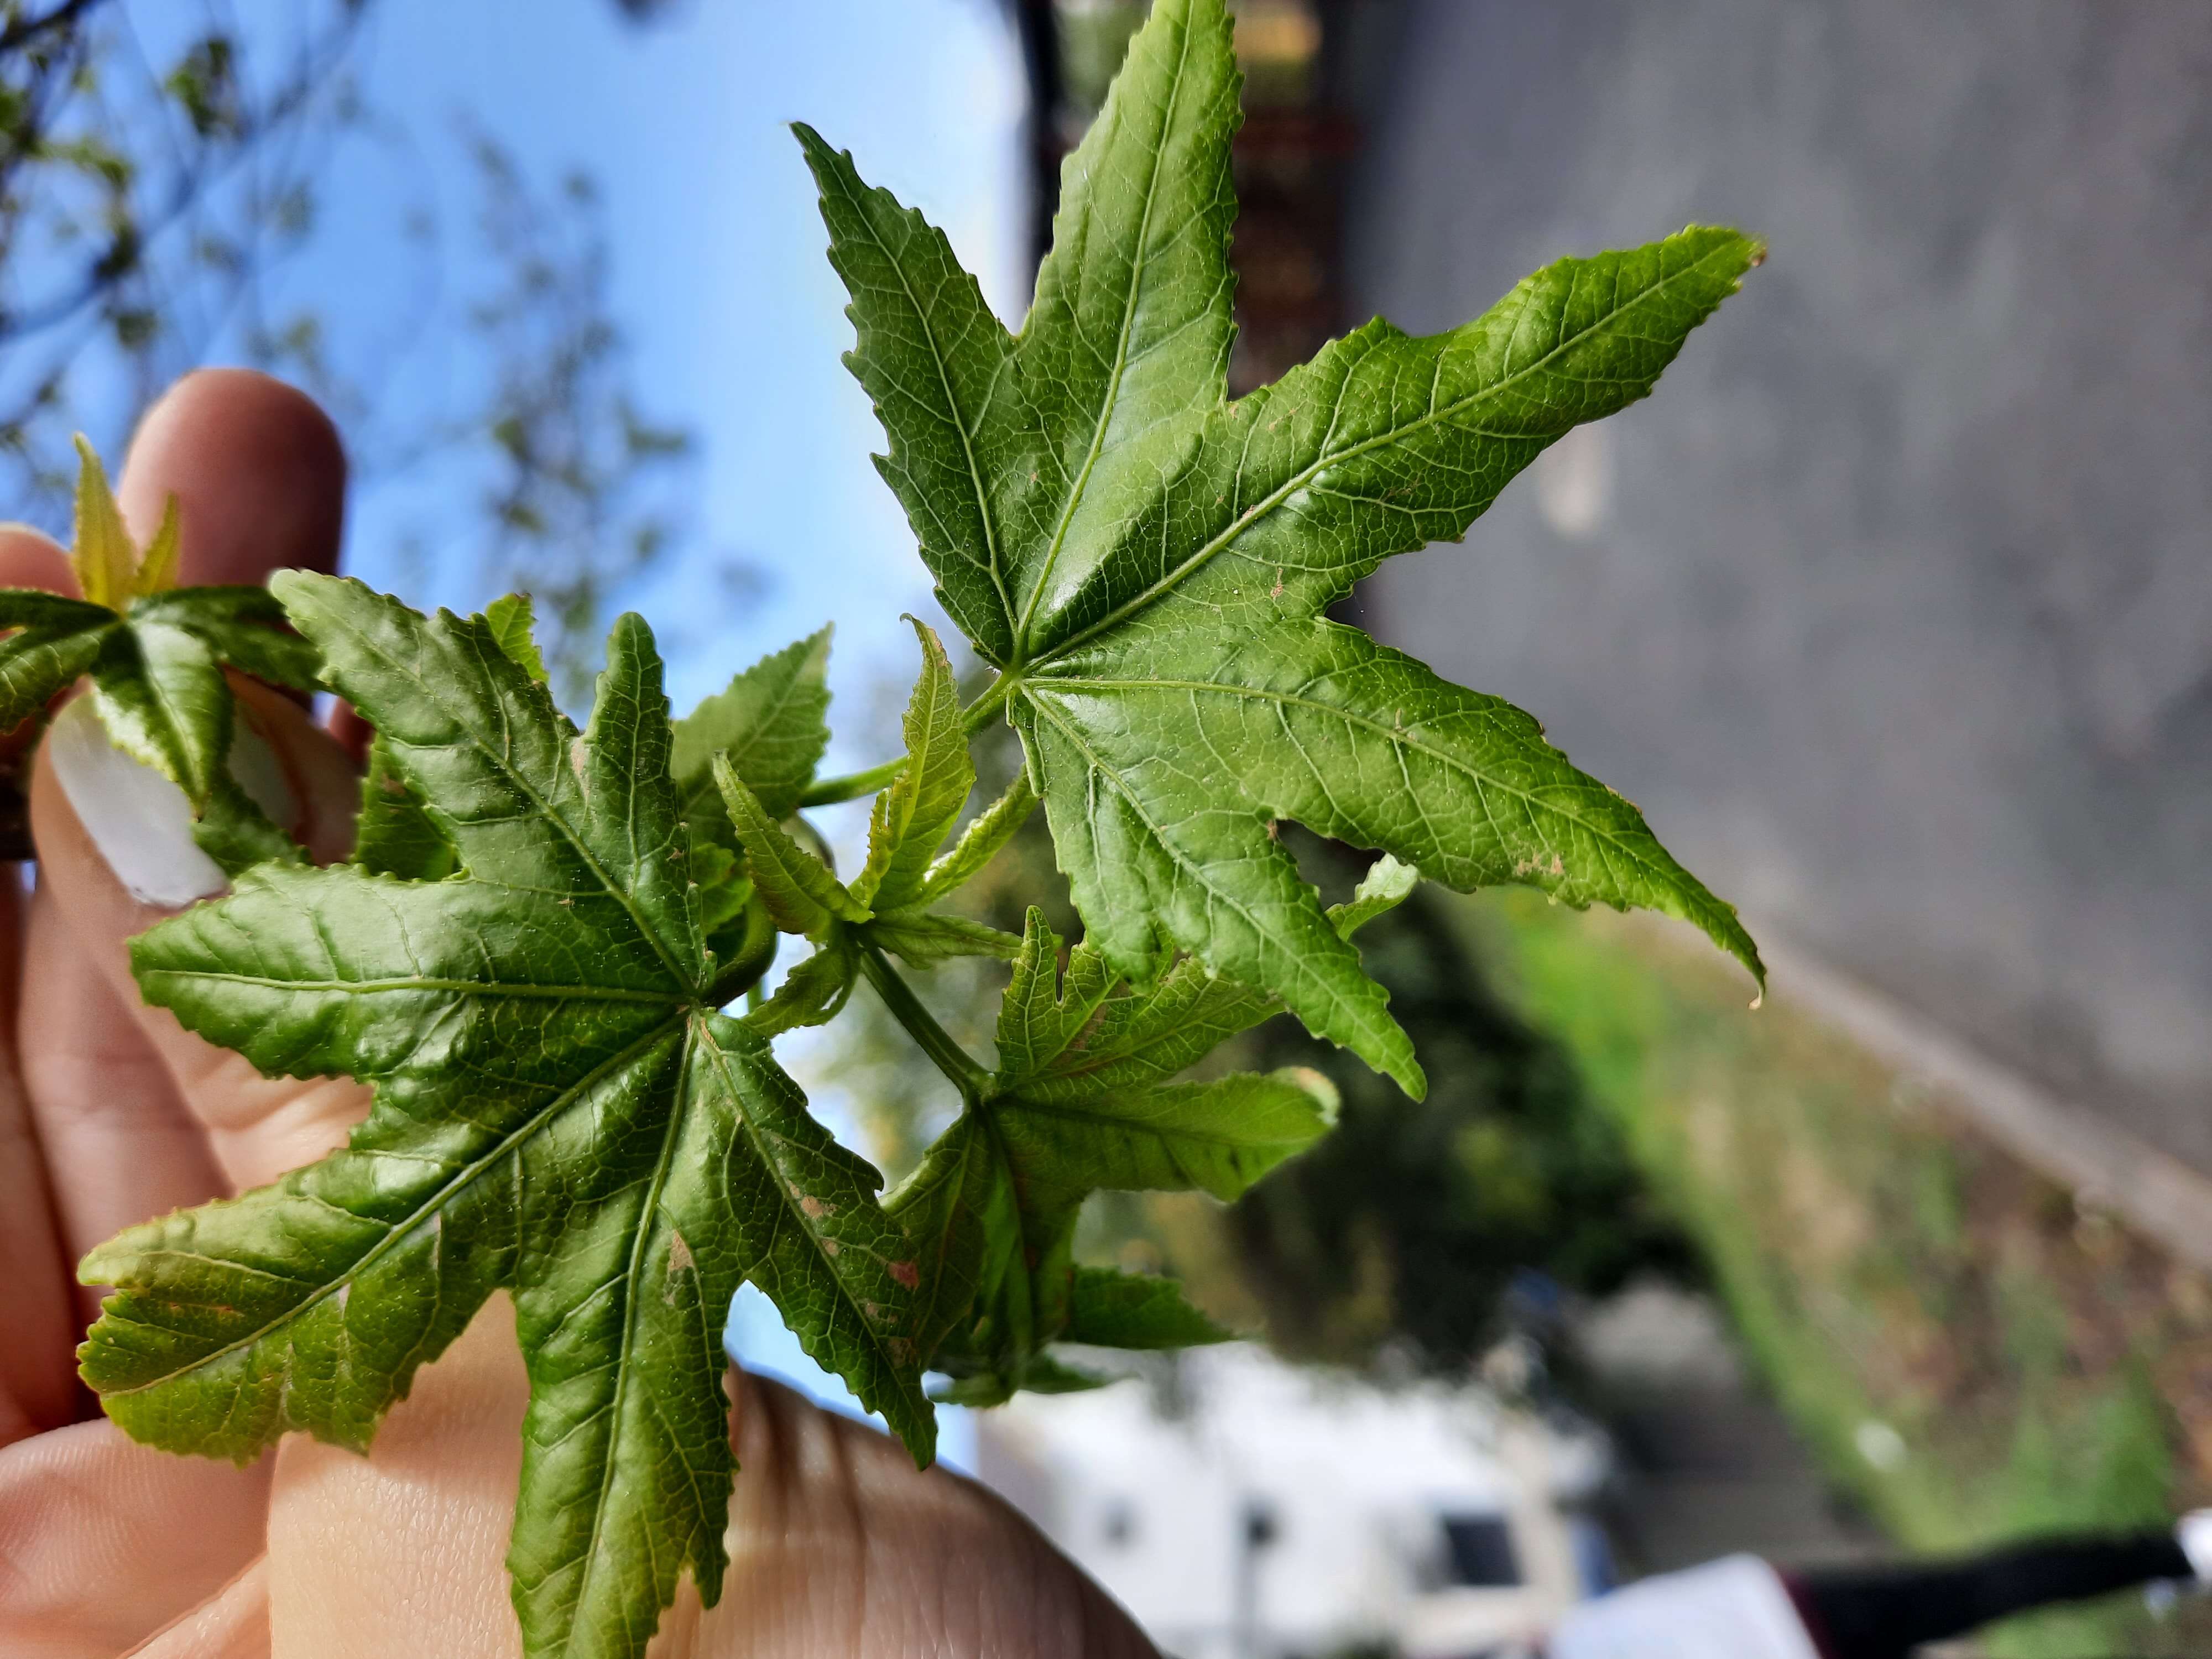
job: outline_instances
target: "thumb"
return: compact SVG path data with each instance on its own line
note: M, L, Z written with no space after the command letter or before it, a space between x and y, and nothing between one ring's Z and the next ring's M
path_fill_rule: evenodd
M514 1513L522 1452L521 1424L529 1394L509 1297L496 1292L457 1340L417 1373L408 1397L391 1408L365 1457L296 1434L280 1447L270 1511L269 1608L276 1659L364 1659L392 1654L436 1654L443 1659L508 1659L521 1650L521 1632L509 1597L505 1555Z
M105 978L118 1007L129 1008L190 1113L205 1128L215 1158L234 1188L259 1185L332 1149L366 1111L367 1091L346 1080L263 1079L241 1056L208 1044L185 1030L167 1011L144 1006L129 971L128 940L190 902L222 891L224 875L193 839L190 805L177 786L112 744L88 700L78 698L57 716L38 755L30 791L33 833L40 851L40 903L53 908L58 925L51 931ZM349 844L359 789L349 756L293 702L258 684L234 677L237 722L233 745L235 774L249 795L320 860L339 856ZM36 1047L40 1033L26 1030L25 1048ZM57 1183L70 1185L72 1173L57 1169Z

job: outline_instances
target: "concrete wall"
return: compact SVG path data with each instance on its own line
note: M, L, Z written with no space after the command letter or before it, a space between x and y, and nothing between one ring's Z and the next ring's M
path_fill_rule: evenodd
M1571 757L1641 802L1667 841L1719 891L1993 1053L2206 1168L2212 1158L2212 7L2188 0L2121 6L2036 0L1407 0L1352 217L1352 288L1358 306L1419 331L1456 324L1549 258L1648 240L1693 220L1739 223L1770 238L1772 257L1692 343L1650 401L1558 448L1456 546L1395 561L1365 595L1370 624L1456 678L1530 708Z

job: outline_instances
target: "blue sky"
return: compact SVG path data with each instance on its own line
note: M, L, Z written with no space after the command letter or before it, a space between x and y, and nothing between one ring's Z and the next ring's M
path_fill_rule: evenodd
M901 514L867 459L883 441L866 398L838 360L852 341L806 173L786 124L803 118L943 227L1003 313L1025 304L1018 136L1023 99L1015 48L992 0L815 0L806 6L696 3L675 21L643 30L621 23L605 0L385 0L362 67L368 101L410 137L408 146L357 146L330 176L317 251L286 275L290 290L333 316L389 314L407 265L392 233L403 202L429 194L444 228L446 303L467 289L474 178L455 133L464 119L502 141L540 182L582 166L603 185L615 241L614 311L634 349L634 380L652 414L691 426L701 438L697 535L689 554L632 598L664 636L679 708L768 649L834 620L833 679L849 737L832 759L865 764L882 738L859 720L914 672L916 653L899 612L931 611L927 584ZM359 574L394 581L396 541L424 512L422 479L363 489L356 500L349 558ZM751 558L772 578L762 600L736 610L708 566L730 551ZM446 369L434 330L401 368L391 399L402 410ZM472 604L483 599L459 568L416 598Z

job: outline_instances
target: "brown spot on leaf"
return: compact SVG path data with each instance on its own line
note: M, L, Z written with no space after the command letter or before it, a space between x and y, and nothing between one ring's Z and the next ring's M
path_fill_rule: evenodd
M694 1269L695 1264L694 1255L679 1231L673 1231L668 1261L668 1279L664 1287L663 1300L665 1304L673 1306L678 1299L681 1287L675 1275Z
M910 1291L918 1287L919 1275L917 1265L912 1261L891 1261L887 1264L887 1269L894 1279Z
M836 1213L834 1206L812 1195L801 1194L799 1197L799 1205L802 1213L811 1219Z

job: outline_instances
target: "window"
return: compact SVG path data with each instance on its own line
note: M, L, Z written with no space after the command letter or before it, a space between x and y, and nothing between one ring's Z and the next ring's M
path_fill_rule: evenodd
M1507 1519L1498 1515L1447 1516L1441 1520L1446 1544L1446 1583L1455 1586L1476 1588L1516 1588L1522 1583Z
M1101 1528L1104 1541L1112 1547L1126 1547L1133 1542L1137 1529L1137 1516L1133 1504L1127 1499L1117 1498L1109 1502L1103 1511Z

